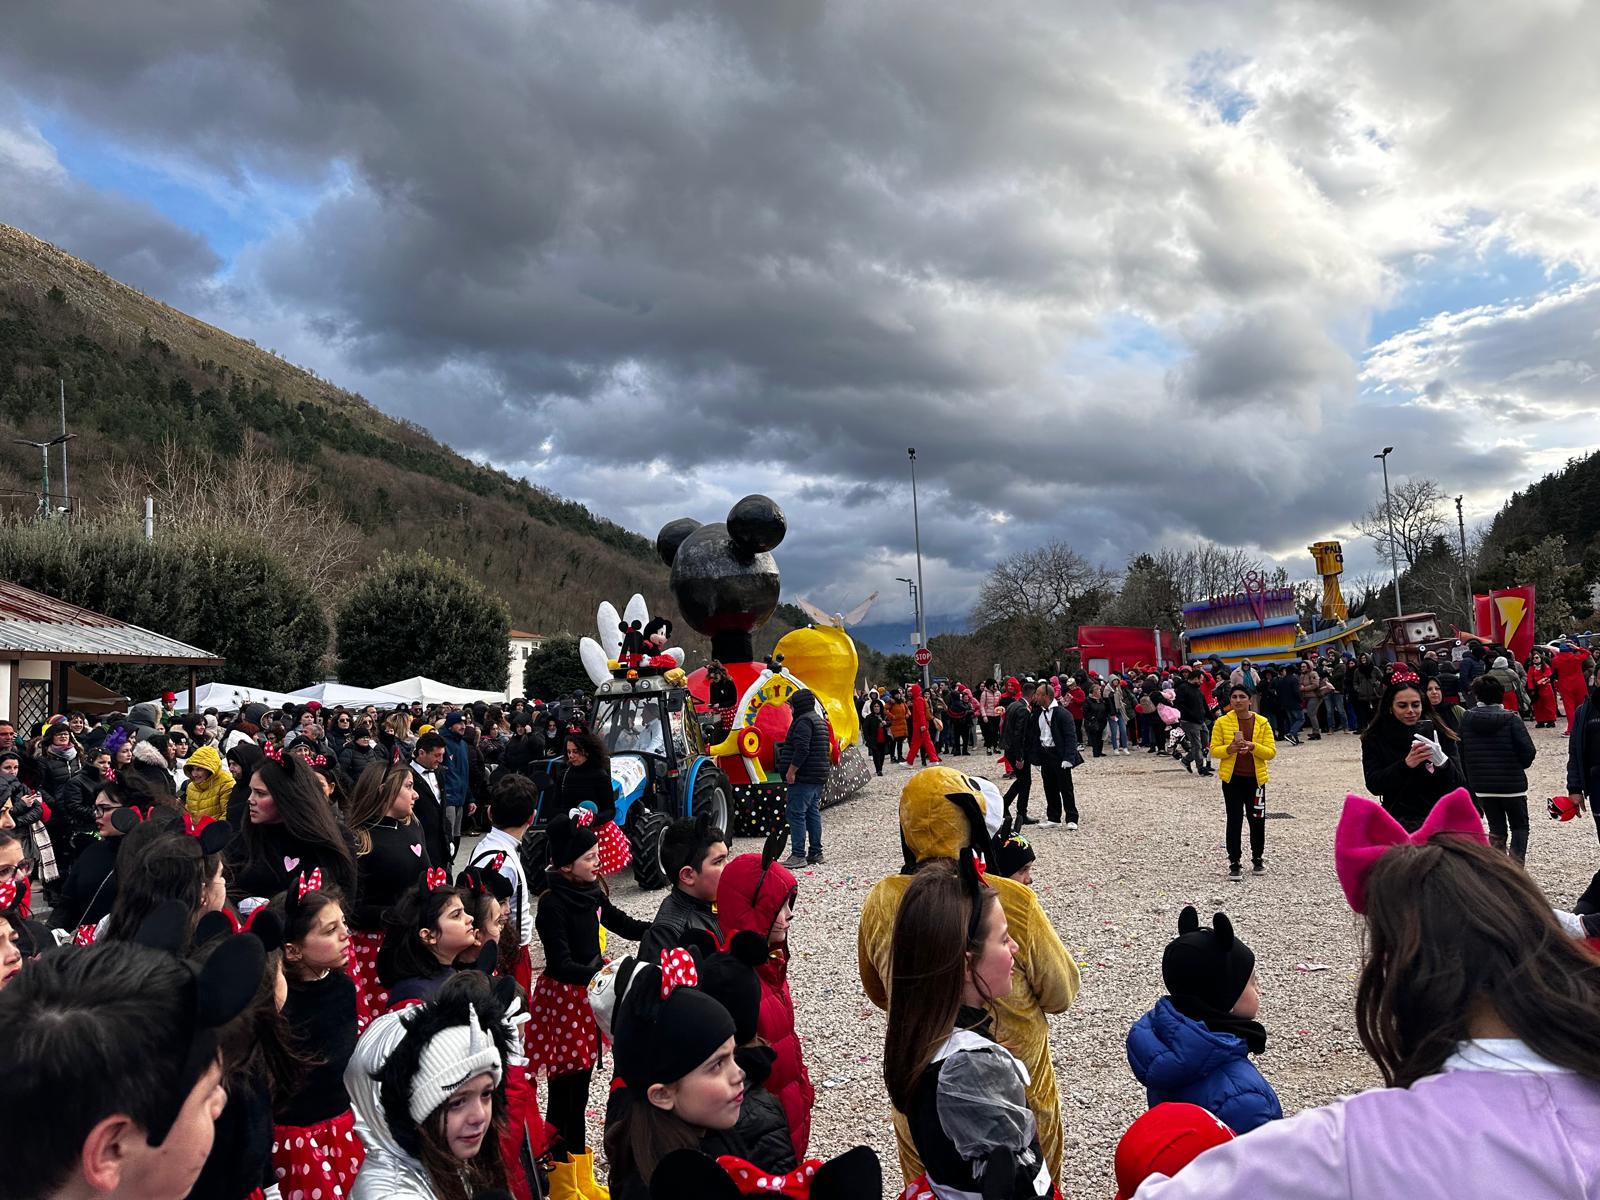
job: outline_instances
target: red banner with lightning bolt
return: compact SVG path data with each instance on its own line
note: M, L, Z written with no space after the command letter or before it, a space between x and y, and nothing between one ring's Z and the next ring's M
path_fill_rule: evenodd
M1491 590L1490 595L1491 620L1494 640L1505 646L1516 660L1525 660L1531 653L1534 643L1535 585Z

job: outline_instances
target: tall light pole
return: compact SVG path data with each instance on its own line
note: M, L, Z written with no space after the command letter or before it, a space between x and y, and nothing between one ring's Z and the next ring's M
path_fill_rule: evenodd
M907 583L909 596L913 607L914 640L920 636L920 609L918 587L915 581L906 577L896 577L897 581Z
M1395 537L1391 496L1387 468L1387 458L1395 448L1391 446L1383 449L1381 453L1372 456L1382 462L1385 493L1385 510L1390 541L1390 553L1397 618L1403 615L1398 568L1398 545Z
M64 378L57 381L59 385L61 436L60 441L62 452L62 462L61 477L63 492L63 505L70 519L70 496L68 466L68 456L66 444L67 427L64 388Z
M39 441L27 439L12 439L15 444L29 445L39 449L41 453L43 473L40 512L41 518L48 518L52 511L49 475L49 461L50 449L57 445L62 445L76 435L64 433L48 441Z
M1458 517L1458 527L1460 542L1460 555L1464 579L1466 612L1468 623L1473 622L1475 618L1475 609L1473 598L1470 567L1467 557L1463 509L1463 495L1458 495L1455 499L1455 505Z
M915 471L916 455L915 447L908 448L913 496L914 532L917 566L917 578L918 600L917 608L918 622L918 645L923 648L927 643L925 616L926 596L923 584L922 563L920 548L920 528ZM925 694L930 686L930 667L925 665L921 670L923 690Z

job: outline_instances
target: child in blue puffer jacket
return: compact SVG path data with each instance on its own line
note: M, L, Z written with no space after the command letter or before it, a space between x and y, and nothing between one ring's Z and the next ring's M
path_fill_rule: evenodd
M1255 1019L1260 1008L1253 951L1236 937L1227 915L1215 913L1211 929L1201 930L1195 907L1187 906L1179 916L1179 936L1166 946L1161 971L1169 994L1134 1024L1126 1041L1127 1054L1134 1076L1146 1087L1149 1106L1172 1100L1200 1105L1241 1135L1283 1115L1277 1095L1248 1056L1265 1052L1266 1030Z

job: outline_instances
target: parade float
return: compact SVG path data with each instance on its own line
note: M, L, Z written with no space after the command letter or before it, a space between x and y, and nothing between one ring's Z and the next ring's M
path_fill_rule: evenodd
M1309 547L1322 581L1322 605L1317 627L1308 633L1300 628L1295 588L1268 584L1260 572L1247 572L1237 592L1213 597L1183 608L1184 636L1190 658L1217 658L1232 667L1248 659L1255 666L1290 662L1330 646L1353 647L1360 632L1372 624L1368 617L1350 619L1339 581L1343 568L1342 546L1336 541L1321 541Z
M770 657L756 659L753 635L774 615L780 595L780 572L772 554L787 532L786 516L768 496L750 495L735 503L724 522L702 524L686 517L666 524L657 536L657 553L671 569L670 586L684 623L711 640L711 657L723 665L737 697L723 725L712 713L705 667L681 676L682 650L664 646L671 625L650 618L644 601L636 595L620 618L609 602L600 606L597 622L601 637L580 642L580 655L606 713L660 691L684 688L691 702L672 724L670 695L651 712L667 712L666 736L680 743L681 769L692 776L681 790L690 809L697 794L714 795L704 780L725 781L732 831L745 836L766 836L784 811L785 784L776 769L776 750L787 735L792 717L787 701L799 689L810 690L828 716L833 767L822 798L825 806L847 798L865 785L872 772L859 748L859 717L852 696L859 663L854 643L844 629L830 623L792 631L779 640ZM653 626L656 639L645 638L644 629ZM649 727L654 716L636 724Z

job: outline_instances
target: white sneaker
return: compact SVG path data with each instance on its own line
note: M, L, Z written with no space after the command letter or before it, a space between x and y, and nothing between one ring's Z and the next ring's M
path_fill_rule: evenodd
M1064 827L1068 830L1076 830L1078 827L1078 823L1068 821Z

